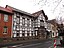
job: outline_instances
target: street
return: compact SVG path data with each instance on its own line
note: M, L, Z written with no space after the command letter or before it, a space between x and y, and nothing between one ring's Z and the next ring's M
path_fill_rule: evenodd
M12 45L14 46L9 45L9 46L3 48L13 48L11 47L20 48L54 48L54 38L50 39L42 40L36 40L28 41L27 43L27 41L17 45ZM56 38L56 45L59 45L60 44L60 40L59 42L60 38ZM62 48L64 47L58 46L55 47L58 48Z
M43 40L45 41L39 40L41 41L35 41L27 43L27 42L19 45L15 45L16 47L17 48L51 48L53 44L53 40L51 39L47 39L49 40Z

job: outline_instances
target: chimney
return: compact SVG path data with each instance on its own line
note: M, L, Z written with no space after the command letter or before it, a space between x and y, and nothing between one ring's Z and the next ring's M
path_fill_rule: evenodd
M12 13L12 8L9 6L7 4L5 8L11 11Z

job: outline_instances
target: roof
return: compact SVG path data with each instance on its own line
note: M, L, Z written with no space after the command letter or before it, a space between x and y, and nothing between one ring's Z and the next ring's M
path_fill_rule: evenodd
M9 10L0 6L0 11L3 11L8 13L12 13L13 12Z
M46 16L43 10L39 10L41 11L38 11L32 14L34 17L38 17L42 12L46 20L48 19L47 14Z
M39 16L42 12L42 10L38 11L32 14L33 16L34 14L34 18L35 17Z
M46 21L49 23L52 23L53 25L53 22L56 23L56 20L54 19Z
M12 9L14 11L22 13L30 16L35 17L29 13L26 12L15 8L10 6L6 5L6 9L8 7Z
M48 20L47 23L50 23L54 25L58 25L58 22L57 24L56 19L51 19L53 20Z

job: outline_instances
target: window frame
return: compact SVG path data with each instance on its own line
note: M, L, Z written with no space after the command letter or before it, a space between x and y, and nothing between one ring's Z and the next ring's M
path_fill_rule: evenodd
M7 29L7 32L2 31L4 32L3 33L3 34L7 34L8 32L8 28L7 26L4 26L3 31L4 29L5 28L7 28L6 31Z
M15 34L17 35L15 36L20 37L20 34L18 33Z
M8 22L8 15L6 14L4 14L4 22Z

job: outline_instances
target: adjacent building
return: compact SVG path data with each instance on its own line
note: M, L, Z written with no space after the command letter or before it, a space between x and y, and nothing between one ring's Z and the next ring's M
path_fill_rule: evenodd
M6 8L10 10L12 10L13 14L13 15L12 19L13 17L12 22L12 35L13 33L12 37L15 38L20 38L27 39L31 39L36 38L34 37L38 35L37 34L34 30L34 16L31 15L31 14L20 10L7 5Z
M1 7L0 8L0 38L10 38L12 34L11 35L12 31L12 13L13 15L12 11L9 11L8 9Z
M52 25L54 25L50 23L48 19L47 24L47 29L46 27L47 34L47 38L51 38L52 36Z
M36 30L33 30L37 33L37 37L42 39L46 38L46 33L47 35L46 30L47 27L46 22L48 18L45 14L43 10L41 10L32 14L34 17L34 29Z
M57 28L58 30L57 26L58 27L55 19L51 20L48 21L51 25L52 37L54 37L58 36L58 32Z

